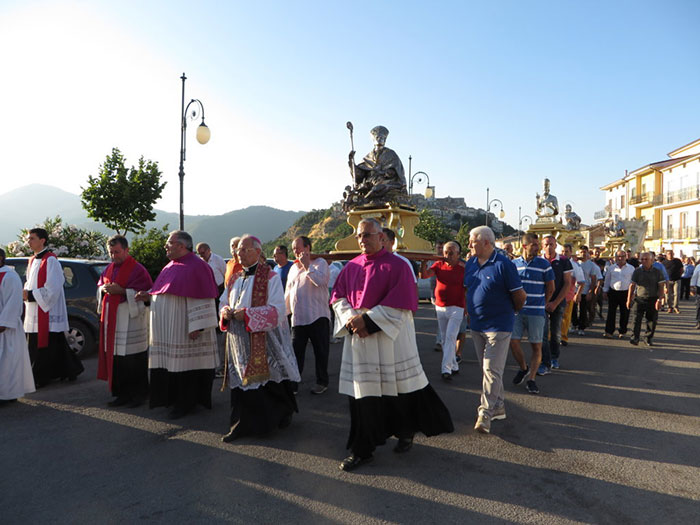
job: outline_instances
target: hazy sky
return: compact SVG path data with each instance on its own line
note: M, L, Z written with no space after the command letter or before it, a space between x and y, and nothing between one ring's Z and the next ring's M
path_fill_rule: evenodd
M530 216L543 178L548 177L561 206L570 202L586 223L605 202L599 187L645 164L666 158L666 153L700 137L700 73L698 69L700 1L559 1L429 2L396 1L134 2L0 1L0 89L3 123L0 128L2 193L30 183L51 184L76 194L116 145L134 165L141 156L158 162L168 184L158 208L177 212L181 85L180 75L187 73L186 99L201 98L213 138L204 147L195 141L196 123L189 124L184 206L187 214L215 214L257 204L297 210L327 207L339 198L350 177L346 162L350 144L345 122L353 121L358 158L372 149L368 130L379 123L391 130L387 144L399 154L407 171L411 154L413 171L427 171L438 196L465 196L468 205L485 207L486 188L505 205L506 221L516 225L519 205Z

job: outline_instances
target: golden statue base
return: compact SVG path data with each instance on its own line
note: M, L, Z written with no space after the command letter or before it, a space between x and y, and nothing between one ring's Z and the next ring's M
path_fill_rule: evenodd
M347 222L354 229L352 234L336 242L335 249L331 254L359 254L358 242L355 236L358 228L359 222L364 219L375 219L384 227L392 229L396 235L396 252L409 252L419 254L433 254L432 243L416 236L414 230L419 223L419 213L412 208L387 204L386 208L356 209L347 213Z
M580 246L585 243L585 239L579 230L567 230L565 226L559 222L550 223L537 222L529 226L527 233L534 233L538 235L541 241L544 236L553 235L560 245L571 244L575 253Z

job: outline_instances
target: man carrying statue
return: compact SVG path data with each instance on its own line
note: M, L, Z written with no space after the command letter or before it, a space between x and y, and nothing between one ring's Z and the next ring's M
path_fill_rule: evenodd
M349 165L354 185L346 187L344 209L348 211L355 207L370 205L383 206L388 202L399 200L403 200L407 193L403 166L399 157L393 150L385 147L386 140L389 132L385 126L376 126L370 131L375 144L373 150L366 155L361 163L355 165L354 158L355 153L354 148L349 155ZM352 124L348 123L351 134L352 140Z

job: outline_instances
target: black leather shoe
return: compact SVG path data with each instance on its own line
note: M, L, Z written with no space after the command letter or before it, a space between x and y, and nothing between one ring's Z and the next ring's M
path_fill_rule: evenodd
M144 400L142 399L133 399L128 403L127 408L136 408L140 406L144 403Z
M393 450L396 453L403 453L407 452L412 448L413 442L413 438L399 438L397 443Z
M117 397L117 398L107 403L108 408L109 407L118 407L126 405L130 403L131 399L123 397Z
M239 429L236 427L232 429L231 428L230 432L223 436L222 435L221 441L225 443L230 443L241 437L240 434Z
M344 459L339 466L339 469L345 471L350 471L354 470L360 466L367 463L371 462L373 460L373 456L364 457L357 456L353 454Z
M442 379L446 381L451 381L452 379L452 375L449 373L442 373Z

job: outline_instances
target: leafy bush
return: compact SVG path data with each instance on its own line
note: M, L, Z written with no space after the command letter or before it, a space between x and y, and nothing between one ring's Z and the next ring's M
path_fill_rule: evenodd
M129 244L130 248L129 253L147 269L154 281L162 269L169 261L164 247L168 238L169 228L169 224L161 228L152 228L133 238Z
M74 225L64 224L62 218L58 215L53 218L46 218L44 222L35 226L44 229L48 232L48 241L47 245L57 256L66 257L102 259L108 259L106 247L107 237L102 233L80 228ZM28 244L29 228L21 229L18 240L9 243L6 250L8 256L29 256L33 253Z

